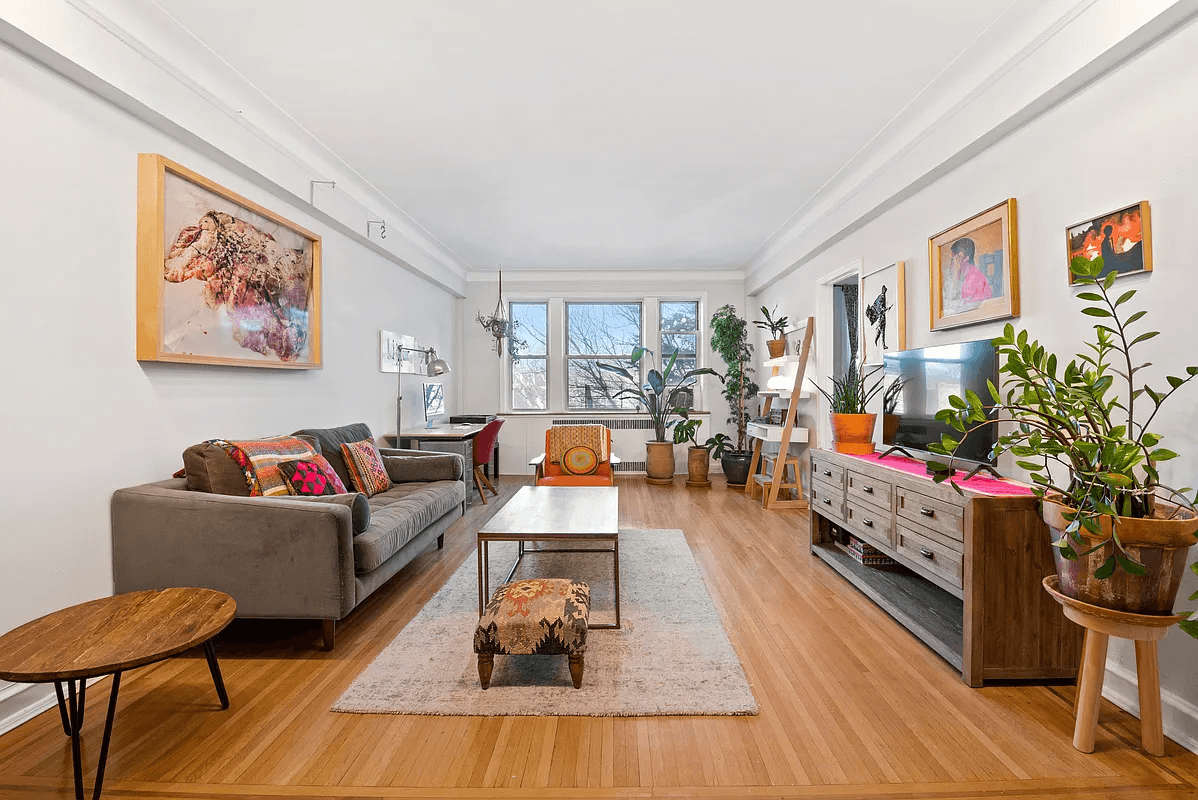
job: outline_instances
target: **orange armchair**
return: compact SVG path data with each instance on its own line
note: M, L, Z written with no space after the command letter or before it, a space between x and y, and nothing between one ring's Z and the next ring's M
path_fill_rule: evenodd
M611 452L611 431L604 426L552 426L546 431L545 452L528 463L535 468L535 485L558 486L614 486L613 465L620 463L620 459ZM593 449L580 444L570 445L588 439L598 442L602 452L596 454ZM582 432L583 428L595 428L599 431Z

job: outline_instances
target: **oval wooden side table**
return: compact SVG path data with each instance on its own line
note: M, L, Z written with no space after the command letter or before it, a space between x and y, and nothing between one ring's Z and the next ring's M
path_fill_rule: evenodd
M211 639L232 621L237 603L226 593L200 588L170 588L135 592L98 599L57 611L32 621L0 637L0 679L20 683L54 683L64 731L71 739L76 800L84 800L80 741L87 679L112 675L109 703L98 763L93 798L100 797L122 671L163 660L202 644L222 709L230 707ZM68 684L65 697L62 682Z
M1153 756L1164 756L1158 649L1158 643L1182 617L1175 615L1145 615L1123 612L1092 605L1064 595L1058 589L1058 575L1043 578L1043 586L1062 606L1066 617L1086 629L1083 658L1078 679L1073 746L1081 752L1092 753L1094 749L1109 638L1113 636L1135 641L1142 744L1144 751Z

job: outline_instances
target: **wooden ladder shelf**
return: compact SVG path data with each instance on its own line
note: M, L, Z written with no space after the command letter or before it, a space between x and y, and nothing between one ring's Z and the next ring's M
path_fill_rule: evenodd
M808 505L801 486L799 459L791 455L788 450L795 428L800 395L814 331L814 318L808 317L799 351L798 364L786 411L783 417L779 450L777 456L763 453L764 438L754 436L751 461L746 489L754 499L760 490L763 508L793 509L807 509ZM766 397L761 414L768 418L772 409L773 395ZM777 376L782 368L774 364L771 370L771 377ZM791 497L780 500L779 494L784 488ZM763 474L757 475L758 464L763 466Z

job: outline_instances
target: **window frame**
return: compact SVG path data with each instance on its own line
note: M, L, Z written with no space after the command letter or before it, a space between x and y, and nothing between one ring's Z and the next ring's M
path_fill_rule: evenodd
M513 305L545 305L546 334L545 355L512 356L505 343L503 352L504 356L504 373L505 379L501 381L506 401L501 407L506 409L505 413L528 414L548 413L551 407L552 367L551 361L552 337L550 318L550 305L548 299L514 299L509 296L507 312L509 321L514 318ZM514 381L512 376L516 361L541 360L545 362L545 407L541 409L515 409L513 399Z
M570 307L587 305L596 306L635 305L639 307L638 346L643 346L645 339L645 304L643 300L603 300L563 298L562 326L564 337L562 368L565 411L572 413L636 413L640 408L634 403L632 408L596 408L572 407L569 389L570 361L618 361L627 357L629 353L608 353L583 355L570 353ZM643 363L638 363L635 374L638 386L644 382L645 374Z

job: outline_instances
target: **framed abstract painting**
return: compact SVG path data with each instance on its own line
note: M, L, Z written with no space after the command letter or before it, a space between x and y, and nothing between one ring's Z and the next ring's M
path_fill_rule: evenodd
M1116 272L1121 276L1152 271L1151 231L1149 205L1146 200L1135 204L1068 227L1066 231L1068 264L1072 264L1074 258L1083 257L1089 260L1102 256L1104 265L1099 277L1105 277L1108 273ZM1075 283L1073 272L1069 270L1069 280L1071 285Z
M982 212L934 236L929 239L930 296L930 329L935 330L1018 316L1019 312L1019 292L1016 225L1016 201L1012 198Z
M321 368L321 237L158 154L142 154L138 161L137 335L137 360L308 369Z

